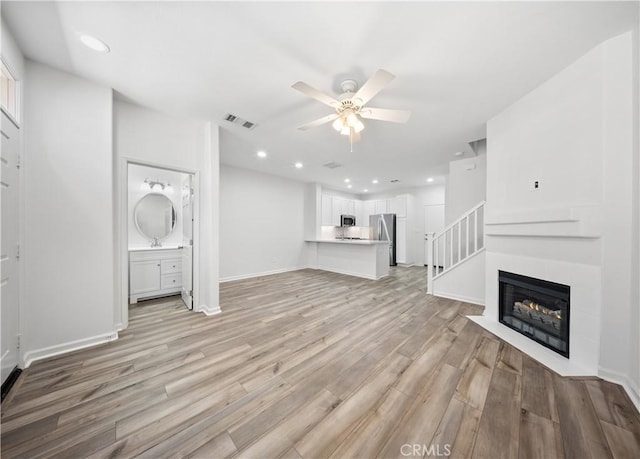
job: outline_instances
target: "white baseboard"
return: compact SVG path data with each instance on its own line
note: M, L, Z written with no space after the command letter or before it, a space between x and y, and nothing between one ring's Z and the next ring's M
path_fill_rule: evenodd
M639 412L640 410L640 389L636 383L631 380L627 375L600 367L598 370L598 376L607 381L621 385Z
M87 338L57 345L39 349L27 351L24 356L24 367L27 368L35 361L44 359L82 349L91 347L110 342L118 338L118 331L112 332Z
M207 316L212 316L218 314L222 312L219 306L211 307L206 306L208 305L200 305L198 312L202 312L203 313Z
M485 306L485 302L484 298L478 299L480 298L473 298L451 293L438 291L434 291L431 295L445 298L483 306Z
M283 273L288 272L295 271L307 268L306 266L287 268L262 272L246 274L235 276L230 276L218 279L220 283L221 283L239 280L247 279L264 276Z

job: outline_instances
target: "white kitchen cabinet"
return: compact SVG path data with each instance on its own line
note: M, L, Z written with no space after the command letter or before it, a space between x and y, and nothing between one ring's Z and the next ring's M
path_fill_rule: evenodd
M146 250L134 250L129 252L129 297L130 303L137 303L138 299L166 296L180 293L182 284L181 279L181 255L179 249L148 249Z
M407 195L400 195L390 200L390 207L389 212L396 214L396 218L407 218Z
M364 201L364 212L363 210L364 221L362 225L360 226L369 226L369 218L370 216L375 214L375 200L366 200L368 201Z
M363 202L359 200L344 198L325 194L321 194L321 226L340 226L341 222L340 215L352 215L356 217L356 224L359 226L368 226L368 215L364 215L363 208Z
M343 199L342 204L341 214L351 215L355 215L356 214L355 207L355 200L349 199Z
M356 218L356 225L359 226L368 226L368 216L365 220L364 213L364 205L363 201L359 200L355 200L354 203L354 214L353 214Z
M388 213L389 213L389 201L388 199L385 199L381 200L376 200L375 203L375 214Z
M321 196L321 226L333 226L332 219L332 196L323 194Z
M321 226L340 226L341 222L341 215L352 215L356 216L357 224L361 224L358 220L358 205L361 201L324 194L321 197Z
M333 226L340 226L340 216L343 212L343 203L344 199L339 197L334 196L332 199L332 214L331 221Z

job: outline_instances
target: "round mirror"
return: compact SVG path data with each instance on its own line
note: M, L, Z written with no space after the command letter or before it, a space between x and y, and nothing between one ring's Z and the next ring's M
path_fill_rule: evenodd
M151 239L161 239L166 237L174 230L176 223L176 212L170 199L164 195L157 193L150 193L141 198L134 210L134 218L136 226L140 233Z

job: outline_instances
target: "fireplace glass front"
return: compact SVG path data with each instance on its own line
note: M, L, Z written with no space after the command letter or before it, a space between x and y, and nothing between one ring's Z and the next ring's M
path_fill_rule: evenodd
M569 358L569 322L570 300L570 287L565 285L503 271L499 271L499 321L505 325L564 356Z

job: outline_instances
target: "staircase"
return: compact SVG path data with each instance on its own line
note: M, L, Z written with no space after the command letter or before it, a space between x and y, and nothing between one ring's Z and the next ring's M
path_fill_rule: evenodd
M485 201L482 201L444 229L438 233L426 233L427 247L428 287L426 292L434 295L434 282L471 258L484 251L485 247L484 220L484 211Z

